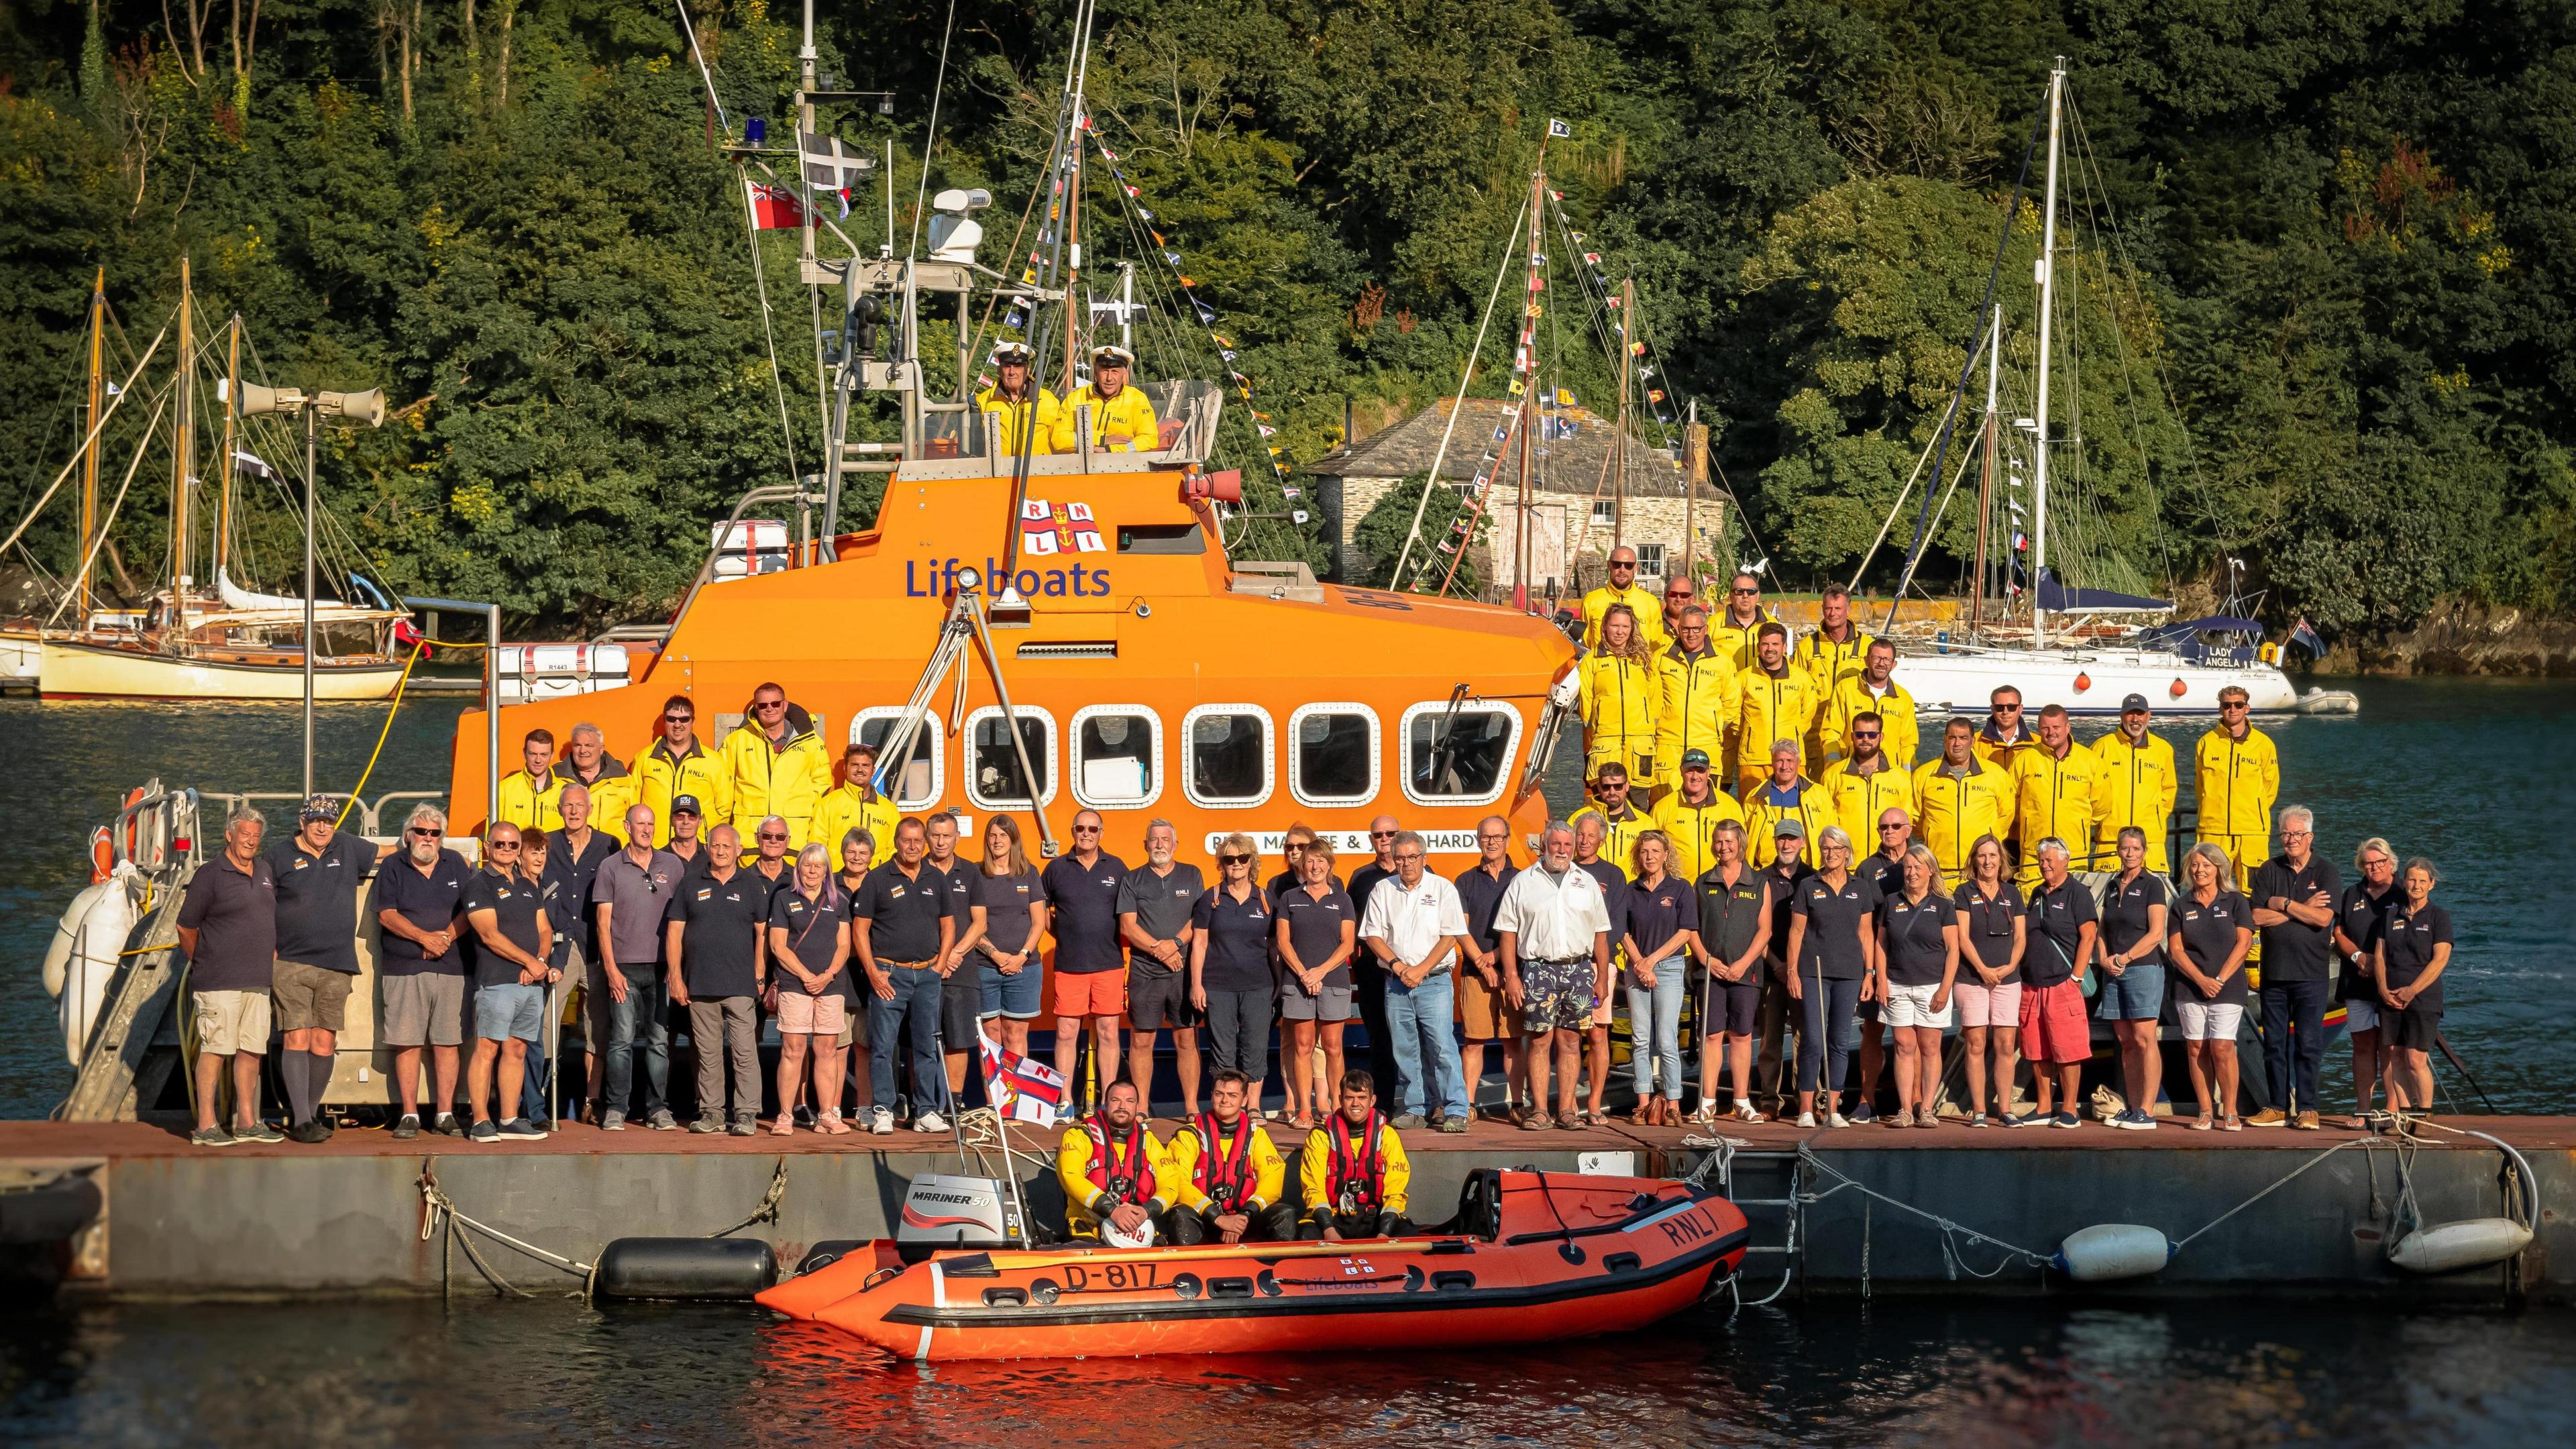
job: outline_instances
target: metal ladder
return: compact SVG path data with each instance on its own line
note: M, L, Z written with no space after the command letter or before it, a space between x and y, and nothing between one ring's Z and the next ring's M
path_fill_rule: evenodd
M1797 1275L1803 1258L1804 1218L1802 1195L1805 1171L1795 1149L1741 1147L1733 1152L1719 1181L1729 1200L1744 1214L1755 1241L1746 1248L1740 1276L1743 1302L1750 1303L1778 1296ZM1780 1273L1775 1287L1771 1272Z

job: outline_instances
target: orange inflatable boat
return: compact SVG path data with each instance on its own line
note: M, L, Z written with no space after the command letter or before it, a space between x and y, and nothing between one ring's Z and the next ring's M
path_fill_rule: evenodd
M1003 1358L1330 1351L1523 1344L1634 1330L1691 1306L1740 1266L1748 1235L1744 1216L1721 1196L1680 1181L1480 1169L1470 1174L1458 1220L1436 1233L1400 1239L1128 1249L1087 1245L1034 1249L906 1251L879 1239L759 1295L760 1302L783 1313L832 1325L892 1355L926 1362Z

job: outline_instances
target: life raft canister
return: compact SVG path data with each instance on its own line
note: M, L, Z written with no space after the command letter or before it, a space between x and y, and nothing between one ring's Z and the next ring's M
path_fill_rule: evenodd
M1155 1186L1142 1123L1131 1126L1125 1145L1125 1173L1114 1171L1110 1150L1111 1142L1106 1124L1096 1117L1084 1122L1094 1147L1088 1173L1090 1182L1109 1196L1111 1208L1131 1202L1138 1206L1150 1208Z
M1255 1175L1249 1155L1249 1142L1256 1129L1248 1113L1238 1119L1236 1136L1230 1148L1219 1158L1220 1129L1212 1113L1203 1112L1193 1120L1192 1127L1203 1145L1193 1170L1194 1186L1212 1200L1222 1212L1231 1212L1251 1196Z
M1347 1119L1336 1113L1327 1132L1330 1153L1327 1186L1337 1215L1348 1216L1379 1213L1383 1205L1383 1161L1381 1150L1382 1117L1373 1109L1356 1145L1349 1138Z

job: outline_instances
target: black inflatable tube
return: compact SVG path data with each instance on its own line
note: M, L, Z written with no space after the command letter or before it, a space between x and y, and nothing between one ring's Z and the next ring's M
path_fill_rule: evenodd
M779 1267L771 1245L756 1239L675 1238L624 1238L610 1242L599 1256L593 1295L602 1299L746 1301L779 1282Z

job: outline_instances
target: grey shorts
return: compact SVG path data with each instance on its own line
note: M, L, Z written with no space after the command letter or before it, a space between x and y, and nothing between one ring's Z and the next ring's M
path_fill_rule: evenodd
M1158 1031L1167 1026L1176 1029L1193 1029L1201 1024L1200 1014L1191 1003L1188 973L1145 969L1131 966L1128 987L1128 1013L1131 1027L1138 1032Z
M463 1043L466 979L460 974L421 972L383 977L380 981L384 1011L384 1044L399 1048L427 1045L454 1047Z
M498 1041L511 1038L532 1042L542 1041L546 1014L546 989L543 985L511 983L479 987L475 993L476 1034L478 1038Z
M1356 1016L1354 987L1327 985L1319 995L1309 995L1292 980L1282 986L1279 997L1280 1019L1290 1021L1346 1022Z
M335 1033L345 1030L345 1006L354 986L354 974L280 959L273 965L272 986L276 1024L281 1031L324 1029Z

